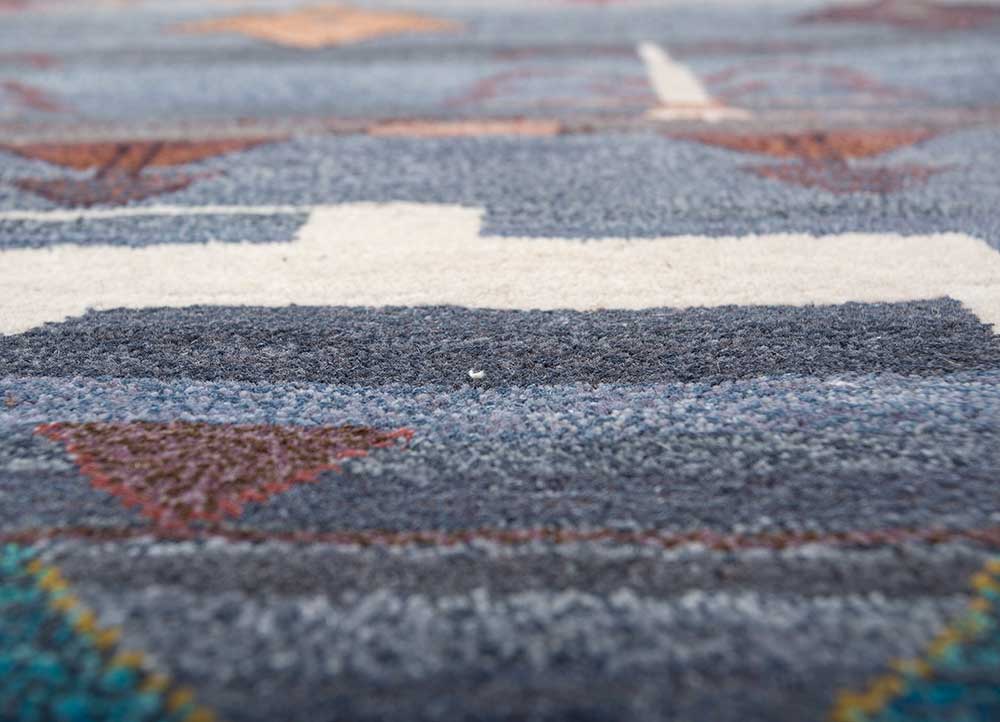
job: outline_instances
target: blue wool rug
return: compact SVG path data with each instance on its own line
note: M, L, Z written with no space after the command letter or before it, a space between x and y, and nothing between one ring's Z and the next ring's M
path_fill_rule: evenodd
M1000 717L1000 3L971 0L0 0L0 721L35 722L989 722Z

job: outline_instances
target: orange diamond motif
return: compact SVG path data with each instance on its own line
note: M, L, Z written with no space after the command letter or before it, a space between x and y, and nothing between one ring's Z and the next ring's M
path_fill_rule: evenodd
M277 44L305 48L317 48L354 43L378 37L417 32L452 32L461 29L460 23L410 13L367 10L338 5L322 5L280 13L247 14L187 23L179 27L182 32L197 33L239 33Z

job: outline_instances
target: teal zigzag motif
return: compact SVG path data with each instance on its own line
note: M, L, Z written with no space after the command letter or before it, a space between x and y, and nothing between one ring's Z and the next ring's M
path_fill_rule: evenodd
M833 715L834 722L987 722L1000 719L1000 559L989 562L972 580L978 595L962 618L946 629L936 638L923 658L897 663L897 672L875 680L867 691L860 694L844 693Z
M118 651L116 630L100 629L92 612L81 607L56 569L43 565L29 549L10 544L0 549L0 719L30 722L209 722L213 715L194 705L189 691L173 688L166 677L147 671L141 654Z

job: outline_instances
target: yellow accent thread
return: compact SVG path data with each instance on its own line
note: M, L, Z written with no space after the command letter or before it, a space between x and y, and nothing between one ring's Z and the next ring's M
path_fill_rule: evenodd
M962 637L957 623L942 630L932 641L927 649L928 654L933 654L944 649L957 642L961 641Z
M143 666L144 662L144 657L141 652L129 651L121 651L112 658L110 665L133 668L139 668Z
M991 611L993 606L989 599L982 597L978 597L970 604L970 608L974 611L980 613L987 613Z
M866 716L878 711L882 702L881 698L876 695L876 690L873 689L866 692L854 695L851 704L855 712L859 712Z
M882 708L890 697L890 693L885 682L885 678L879 678L875 682L867 694L862 694L860 708L866 713L873 714Z
M105 629L98 626L96 615L90 610L82 607L77 596L68 591L68 584L57 568L46 566L36 558L25 564L24 569L36 578L35 585L49 595L48 603L51 608L65 616L79 633L91 639L96 646L103 651L111 650L119 642L121 635L120 629L114 627ZM107 667L128 667L140 670L146 666L142 652L120 651L108 662ZM139 687L146 692L164 693L171 687L171 680L165 674L148 672ZM170 711L174 712L194 703L194 695L188 688L178 688L168 695L167 706ZM216 722L216 716L209 709L198 707L185 714L185 722Z
M216 722L216 715L209 710L199 707L185 717L184 722Z
M96 617L92 611L85 609L78 613L73 623L74 627L79 633L90 636L97 630L97 622Z
M151 673L142 683L141 688L143 692L152 693L161 693L167 690L170 684L170 680L167 676L160 673Z
M847 690L841 692L830 713L831 722L868 722L870 716L883 711L893 697L897 696L905 690L905 680L897 675L885 675L874 680L866 692L858 693ZM942 631L928 646L923 659L893 661L890 666L902 675L915 674L921 677L928 677L934 672L930 661L940 657L957 644L975 639L982 630L990 625L967 615ZM989 574L1000 575L1000 557L987 562L981 571L972 577L971 585L981 593L991 592L1000 595L1000 580L992 578ZM992 600L981 595L970 603L970 612L991 613L994 606Z
M107 652L119 642L121 635L120 629L112 627L113 628L101 629L96 632L93 637L95 645L100 649Z
M56 569L51 567L44 570L36 584L43 590L49 592L59 592L63 591L67 588L67 584Z
M929 665L922 659L897 659L891 661L889 665L898 675L907 676L925 676L930 673L931 669Z
M953 640L947 639L940 640L936 640L931 644L926 653L929 658L936 660L944 656L955 644Z
M889 687L889 685L884 685L873 698L876 703L874 707L871 711L871 714L876 714L889 704L895 695Z
M833 722L863 722L868 718L862 709L864 702L862 696L852 693L844 693L836 705L833 712L832 717Z
M886 675L876 682L877 694L884 700L890 697L895 696L901 693L903 689L903 682L901 678L895 675Z
M167 697L167 709L171 712L175 712L182 707L193 702L193 694L189 689L181 687L175 690Z
M989 575L981 572L973 577L972 584L974 588L981 592L990 591L1000 593L1000 583L999 583Z
M79 603L79 599L75 595L67 593L53 598L50 603L50 606L55 610L64 614L71 611L76 608Z

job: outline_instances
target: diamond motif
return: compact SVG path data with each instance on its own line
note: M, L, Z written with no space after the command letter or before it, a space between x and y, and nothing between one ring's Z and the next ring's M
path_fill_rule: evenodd
M317 48L355 43L380 37L419 32L451 32L461 29L458 23L411 13L366 10L339 5L322 5L280 13L247 14L187 23L179 27L182 32L195 33L236 33L282 45L304 48Z

